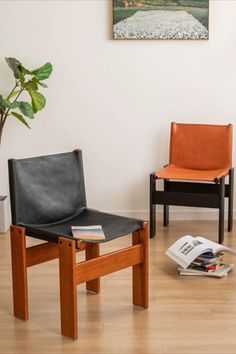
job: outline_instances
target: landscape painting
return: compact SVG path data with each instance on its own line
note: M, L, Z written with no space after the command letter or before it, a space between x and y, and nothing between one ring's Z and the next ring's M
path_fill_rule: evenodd
M205 40L209 38L208 28L209 22L209 0L113 0L113 39L186 39L199 40Z

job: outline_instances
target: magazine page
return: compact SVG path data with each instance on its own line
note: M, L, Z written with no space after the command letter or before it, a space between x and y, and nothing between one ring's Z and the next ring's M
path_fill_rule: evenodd
M199 241L201 243L212 249L213 253L218 253L222 251L225 251L231 253L236 254L236 251L231 249L230 248L217 243L200 236L197 236L195 239Z
M212 251L211 247L208 245L203 244L201 241L199 241L195 238L189 235L187 235L182 237L178 240L171 246L170 246L166 252L166 254L185 269L191 264L193 260L203 253Z

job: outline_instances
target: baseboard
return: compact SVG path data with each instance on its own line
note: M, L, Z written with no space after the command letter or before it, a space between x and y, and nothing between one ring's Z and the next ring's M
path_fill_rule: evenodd
M170 219L173 220L218 220L219 214L218 209L195 208L178 207L178 208L174 207L170 207ZM111 210L107 212L125 216L129 217L133 217L143 219L149 219L149 210ZM162 208L157 207L157 219L162 220L163 215ZM236 209L234 209L233 214L233 218L236 219ZM225 214L225 219L227 219L227 208Z

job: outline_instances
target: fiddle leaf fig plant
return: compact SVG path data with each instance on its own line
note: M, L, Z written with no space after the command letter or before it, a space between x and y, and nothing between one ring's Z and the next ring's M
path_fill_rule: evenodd
M53 68L51 63L47 63L35 70L30 70L24 67L21 62L14 58L5 58L8 65L13 72L15 80L15 84L13 88L9 94L5 98L0 94L0 145L1 143L2 133L7 120L12 117L17 119L28 128L30 128L27 119L33 119L36 113L44 108L46 103L46 100L42 93L38 92L40 88L47 88L47 85L43 81L49 78L52 72ZM29 95L30 102L24 100L20 100L20 97L24 91Z

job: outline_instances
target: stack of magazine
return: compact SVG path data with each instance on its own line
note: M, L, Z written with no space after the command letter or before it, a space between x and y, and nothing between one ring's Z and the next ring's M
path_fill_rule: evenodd
M180 275L200 276L205 276L222 277L227 276L228 272L233 269L233 264L227 264L223 262L224 252L236 254L236 251L200 236L194 237L188 235L182 237L173 244L165 253L178 264L181 266L177 268L179 269Z

